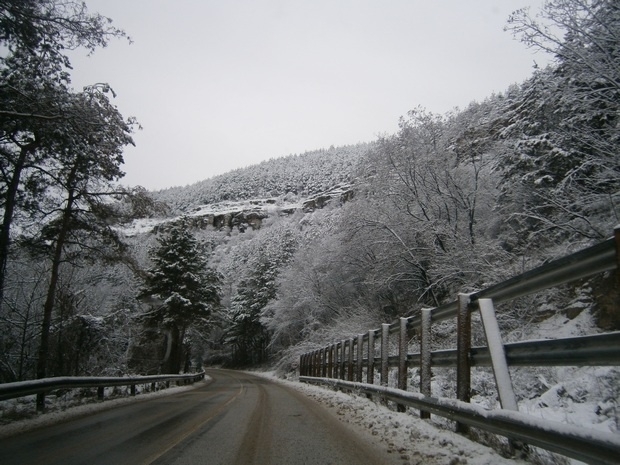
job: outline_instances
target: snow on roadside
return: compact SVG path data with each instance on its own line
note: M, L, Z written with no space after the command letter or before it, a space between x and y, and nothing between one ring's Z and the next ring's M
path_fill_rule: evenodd
M460 464L475 465L511 465L529 463L522 460L504 458L491 448L474 442L460 435L440 428L427 420L422 420L415 415L396 412L354 393L345 393L322 387L279 378L272 372L251 372L252 374L265 377L302 392L334 411L341 421L367 429L372 435L380 437L390 453L398 454L406 465L456 465Z
M620 434L620 368L612 366L586 367L559 366L542 369L515 369L519 382L514 384L520 399L519 410L535 417L573 425L606 433ZM587 308L572 319L561 313L549 318L530 331L531 339L548 338L550 334L555 338L567 338L595 334L599 332L591 312ZM529 377L526 384L520 384Z
M135 398L131 396L106 400L102 402L98 402L75 406L68 402L61 399L54 403L53 407L56 411L50 411L44 414L39 414L35 417L11 422L0 426L0 439L2 439L36 429L49 426L92 414L98 412L107 410L127 404L151 400L157 398L176 394L203 386L212 380L206 375L203 381L197 382L192 385L173 387L153 392L139 394ZM21 403L25 403L34 411L36 394L19 399ZM16 403L17 399L0 401L1 405L7 410Z

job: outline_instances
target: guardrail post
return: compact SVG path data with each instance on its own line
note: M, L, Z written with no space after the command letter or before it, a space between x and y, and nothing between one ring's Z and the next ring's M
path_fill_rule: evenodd
M339 378L341 377L341 365L340 360L342 348L341 346L341 342L339 342L335 344L335 352L334 373L334 378L338 379Z
M104 389L106 389L102 386L101 386L97 388L97 396L98 400L103 401L104 399Z
M458 299L457 322L457 385L456 389L457 399L464 402L469 402L471 393L471 363L470 359L471 345L471 314L469 310L470 298L469 294L459 294ZM467 425L457 422L456 427L456 431L460 433L468 433L469 429Z
M375 330L369 330L368 335L367 358L368 358L367 373L367 384L374 384L374 371L375 357L374 353L375 351Z
M340 366L340 342L334 344L334 378L337 379L339 378Z
M346 362L345 358L346 352L346 340L342 340L340 344L341 348L340 358L339 377L340 379L345 380L346 372L345 373L346 366Z
M491 299L482 298L478 300L479 308L490 354L491 356L492 366L501 405L503 409L518 411L518 406L513 388L504 348L502 341L493 303Z
M328 360L327 363L327 377L329 378L333 378L333 345L330 345L327 349Z
M400 317L399 336L399 354L398 377L398 389L407 390L407 369L408 335L408 319ZM397 411L402 412L406 412L406 406L403 404L397 404Z
M314 351L313 361L314 363L313 376L318 377L320 376L320 353L319 349Z
M38 393L36 397L36 411L42 413L45 411L45 393Z
M421 325L420 348L420 392L425 396L431 396L431 379L432 375L431 368L431 309L421 309ZM426 419L430 418L430 412L426 411L420 411L420 418Z
M317 377L319 376L319 362L320 364L319 357L319 351L315 349L312 354L313 363L312 376Z
M327 350L325 347L321 349L321 377L326 377L327 371Z
M363 370L363 335L359 334L357 337L356 356L357 357L356 362L356 382L363 382L362 378Z
M130 387L130 395L134 397L136 396L136 385L134 384L133 383Z
M616 253L616 268L617 266L616 273L619 284L620 282L620 225L618 225L614 230L615 245Z
M353 381L354 377L353 362L354 359L353 354L353 348L354 340L355 339L351 338L347 341L348 343L348 359L347 376L347 380L349 381Z
M343 340L342 343L342 368L341 379L345 380L347 379L348 363L348 354L347 350L348 344L348 340Z
M382 324L381 341L381 373L380 381L381 385L386 386L388 385L389 356L389 324L385 323Z

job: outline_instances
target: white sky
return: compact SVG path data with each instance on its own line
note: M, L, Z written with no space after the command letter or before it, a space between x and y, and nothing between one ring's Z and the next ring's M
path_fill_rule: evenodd
M155 189L189 184L271 158L323 148L375 140L378 135L397 132L399 117L419 105L433 112L443 113L487 97L531 76L533 63L546 64L546 57L534 54L503 29L510 12L528 5L537 13L541 0L86 0L89 10L110 17L135 40L132 46L120 39L89 57L84 53L72 58L74 88L98 82L108 82L118 94L115 103L125 117L135 116L145 129L135 134L136 148L126 148L123 183Z

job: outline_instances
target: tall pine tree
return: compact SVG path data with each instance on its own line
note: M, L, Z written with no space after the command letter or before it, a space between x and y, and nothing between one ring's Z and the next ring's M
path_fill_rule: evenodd
M148 325L163 329L166 333L167 354L161 368L163 373L179 373L184 359L183 344L187 330L192 327L208 327L212 310L220 303L219 290L220 279L218 274L207 267L207 252L191 233L187 219L183 219L173 225L167 233L158 239L158 246L149 252L154 266L147 271L144 288L141 295L150 297L157 302L154 309L143 316L143 321Z

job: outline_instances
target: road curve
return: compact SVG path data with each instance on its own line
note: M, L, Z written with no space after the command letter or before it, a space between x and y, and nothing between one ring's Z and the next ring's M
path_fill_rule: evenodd
M209 370L213 382L203 387L173 395L129 404L63 423L0 440L0 462L4 465L46 464L79 465L140 465L247 465L251 464L298 465L384 465L399 462L396 457L371 444L366 437L348 428L320 404L294 390L268 380L245 373L225 370Z

